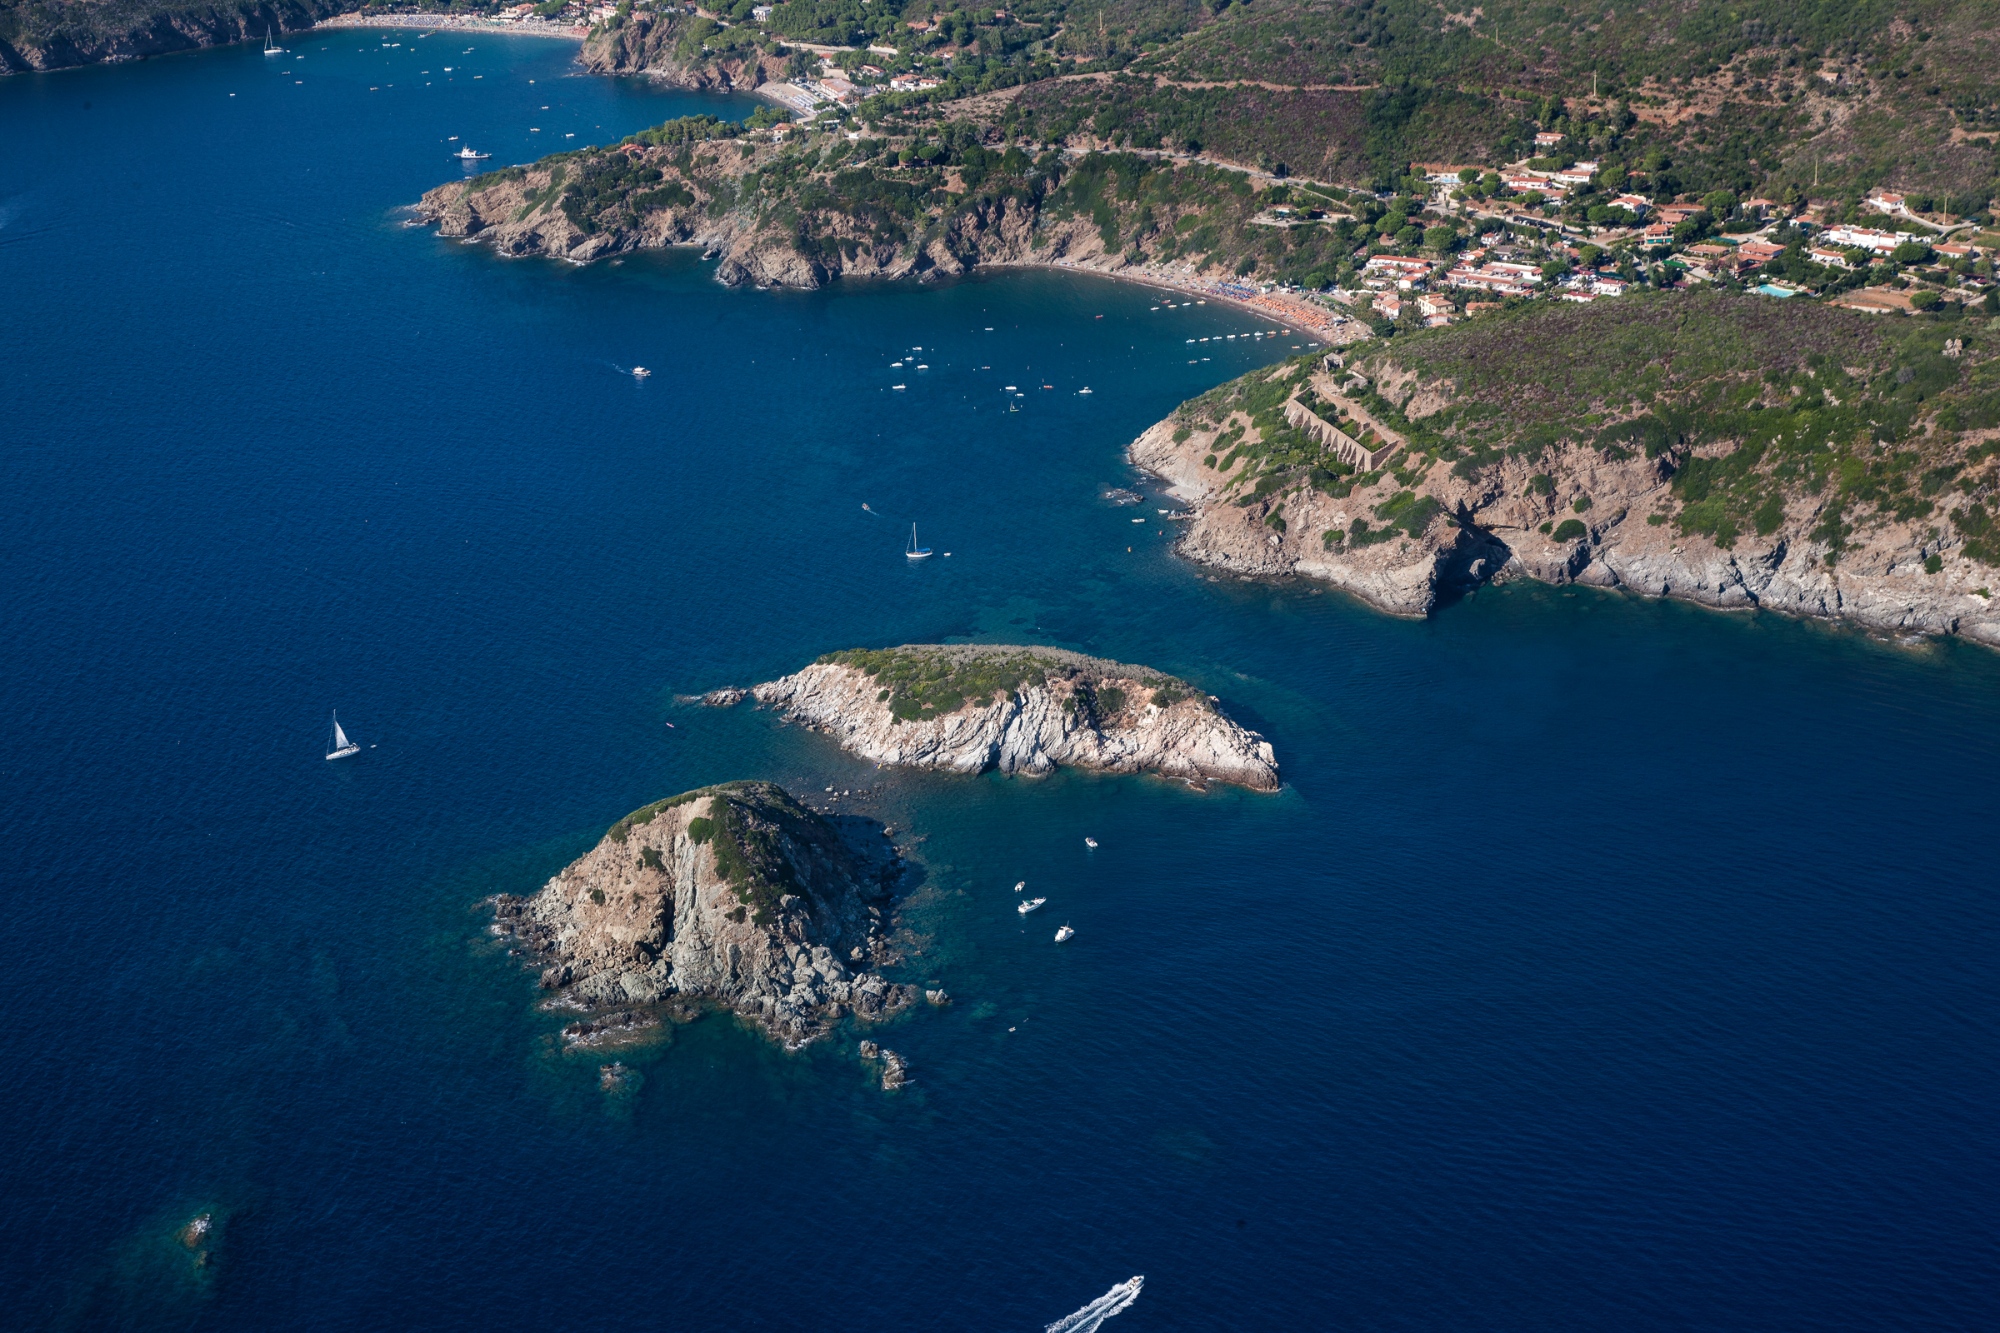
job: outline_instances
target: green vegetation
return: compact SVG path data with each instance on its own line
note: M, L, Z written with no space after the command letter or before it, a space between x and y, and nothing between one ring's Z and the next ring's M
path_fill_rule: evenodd
M818 661L855 667L877 681L888 691L892 715L897 722L932 719L971 706L982 707L1025 686L1042 684L1047 678L1046 663L1029 654L957 654L916 649L850 650L825 655Z
M632 829L647 824L664 811L706 799L706 813L688 820L687 831L693 842L710 847L719 877L734 890L741 905L735 918L770 925L785 894L807 895L810 890L792 862L790 847L812 846L840 856L838 839L822 821L773 784L752 781L725 784L689 791L639 809L610 827L607 837L624 844ZM657 849L643 850L640 863L655 869L663 868ZM592 900L602 905L602 891L592 890Z
M2000 360L1982 320L1886 320L1803 302L1785 304L1723 292L1634 294L1588 306L1543 301L1352 351L1349 369L1373 382L1405 385L1394 400L1371 388L1359 394L1367 411L1409 441L1379 472L1357 477L1283 424L1280 408L1289 393L1326 413L1305 385L1318 354L1247 374L1180 406L1178 423L1216 432L1215 448L1228 448L1219 485L1240 504L1279 501L1310 487L1339 498L1391 478L1396 485L1362 517L1322 534L1323 546L1356 549L1425 533L1443 510L1425 484L1439 466L1473 481L1510 459L1552 464L1578 452L1610 462L1652 458L1669 481L1675 508L1645 518L1731 547L1748 533L1767 538L1796 519L1836 562L1863 530L1885 521L1937 524L1963 540L1967 557L2000 565L2000 443L1965 434L2000 427ZM1513 485L1531 498L1552 500L1559 487L1552 467ZM1540 526L1557 543L1587 536L1585 521L1565 514ZM1404 413L1418 384L1433 386L1421 418ZM1578 516L1594 509L1590 495L1571 495L1563 508Z

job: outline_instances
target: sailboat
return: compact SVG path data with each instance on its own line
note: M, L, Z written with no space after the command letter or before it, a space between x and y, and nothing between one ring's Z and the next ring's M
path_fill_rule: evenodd
M287 54L286 49L276 45L274 38L274 26L267 27L267 40L263 55L272 56Z
M358 753L361 747L349 740L338 722L337 711L333 714L332 731L330 743L332 747L325 757L328 761L351 756Z
M933 554L931 548L917 546L916 529L913 522L911 536L906 551L906 557L913 561L927 559Z

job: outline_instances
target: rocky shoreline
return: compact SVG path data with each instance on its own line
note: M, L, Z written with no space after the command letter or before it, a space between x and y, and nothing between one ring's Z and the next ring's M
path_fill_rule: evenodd
M1340 486L1292 485L1245 497L1218 469L1218 452L1258 443L1258 427L1247 412L1206 420L1183 410L1143 432L1126 450L1129 463L1163 480L1172 496L1195 511L1173 548L1188 559L1243 577L1302 577L1330 584L1393 616L1427 617L1443 599L1488 583L1516 578L1630 591L1722 609L1759 609L1849 623L1884 634L1953 635L2000 648L2000 571L1971 558L1950 515L1970 502L1945 490L1916 517L1901 517L1888 505L1861 524L1842 521L1835 492L1796 496L1770 532L1736 531L1728 545L1673 521L1682 504L1673 482L1689 458L1569 442L1507 456L1473 472L1401 455ZM1399 376L1387 362L1374 390L1418 421L1446 409L1451 387ZM1358 411L1355 376L1330 355L1298 384L1318 401ZM1975 450L2000 430L1969 432L1961 443Z
M849 751L879 764L967 773L1047 774L1062 766L1111 773L1149 773L1199 786L1215 781L1269 793L1282 785L1273 749L1267 741L1218 712L1215 701L1188 683L1144 667L1105 661L1058 649L1004 645L907 645L893 649L832 654L795 674L745 690L716 691L707 701L726 707L749 697L833 738Z
M548 1007L581 1013L562 1034L566 1048L590 1049L633 1040L704 1003L728 1008L792 1048L817 1040L839 1019L879 1020L916 1002L917 988L888 981L870 966L894 961L888 937L903 866L880 824L865 819L816 815L772 783L744 782L693 790L635 811L612 826L594 849L568 866L533 896L496 896L493 929L539 968Z

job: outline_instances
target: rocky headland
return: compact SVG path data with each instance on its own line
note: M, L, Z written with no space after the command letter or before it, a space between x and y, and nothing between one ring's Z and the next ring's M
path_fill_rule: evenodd
M810 1042L841 1018L878 1019L915 1002L916 988L887 981L869 966L889 959L888 931L902 865L880 825L861 818L820 816L769 782L741 782L691 791L644 807L613 824L600 843L531 896L495 898L495 932L514 937L537 962L553 1005L582 1012L564 1033L570 1046L594 1046L642 1032L676 1009L698 1002L726 1006L790 1046Z
M280 34L313 27L317 21L340 12L344 6L329 0L285 0L277 4L251 0L222 0L216 3L162 4L155 0L93 0L89 4L59 0L30 0L0 9L0 73L50 70L98 63L124 61L264 38L274 24Z
M1242 378L1187 404L1137 438L1128 455L1195 510L1175 548L1186 557L1242 575L1302 576L1333 584L1394 615L1427 616L1448 595L1511 576L1622 589L1725 608L1763 608L1899 633L1955 634L2000 647L2000 542L1993 511L2000 451L2000 367L1983 324L1885 323L1847 312L1722 293L1665 293L1576 306L1549 303L1403 339L1360 355L1301 358Z
M801 671L748 691L758 703L782 710L794 721L829 734L848 751L882 764L960 772L1047 773L1064 766L1114 773L1151 773L1196 784L1222 782L1267 792L1280 788L1278 769L1271 744L1220 713L1213 700L1188 683L1148 668L1106 661L1058 649L1001 645L908 645L884 650L856 650L830 654ZM745 693L729 689L709 696L716 704L734 704Z

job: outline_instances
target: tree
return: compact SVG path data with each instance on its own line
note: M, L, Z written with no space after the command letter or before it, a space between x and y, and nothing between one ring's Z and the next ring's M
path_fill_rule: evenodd
M1448 226L1438 225L1427 229L1423 234L1424 245L1429 249L1440 254L1446 253L1453 247L1456 240L1456 233Z
M1922 290L1914 293L1909 297L1912 308L1921 311L1928 311L1937 307L1942 299L1939 293L1933 290Z
M1918 264L1926 262L1930 257L1932 252L1928 246L1918 241L1907 241L1897 246L1890 254L1890 259L1899 264Z

